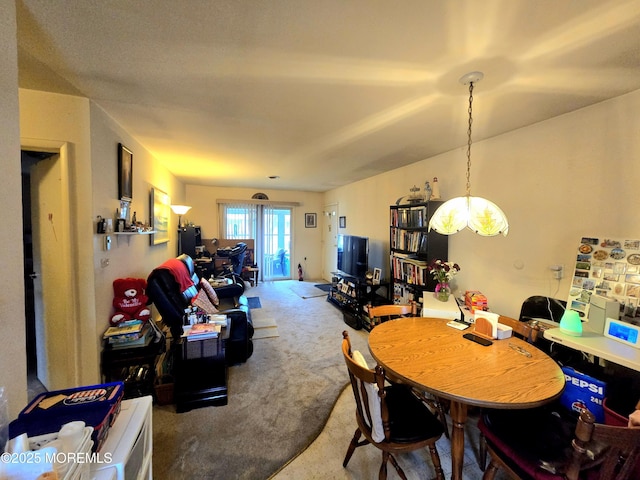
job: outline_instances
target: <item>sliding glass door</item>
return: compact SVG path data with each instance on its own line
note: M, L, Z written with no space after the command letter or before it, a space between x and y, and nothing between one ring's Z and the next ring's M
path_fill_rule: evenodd
M255 239L255 260L260 270L260 275L263 281L291 278L291 246L292 242L291 233L291 226L292 208L260 204L220 204L221 233L223 238L230 239Z
M265 206L263 209L263 235L264 247L263 276L265 280L286 279L291 279L291 208L287 207L277 207Z

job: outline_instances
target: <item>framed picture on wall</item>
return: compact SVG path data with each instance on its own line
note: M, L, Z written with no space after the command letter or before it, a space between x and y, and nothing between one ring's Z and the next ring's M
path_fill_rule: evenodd
M151 227L154 232L150 237L150 245L156 245L168 242L169 240L169 231L170 199L168 194L156 188L151 188L150 197L150 211Z
M132 161L133 155L131 151L122 144L118 142L118 174L119 200L130 201L132 200Z
M315 213L305 213L305 228L316 228L317 226L317 214Z
M346 216L340 216L339 219L339 228L346 228Z

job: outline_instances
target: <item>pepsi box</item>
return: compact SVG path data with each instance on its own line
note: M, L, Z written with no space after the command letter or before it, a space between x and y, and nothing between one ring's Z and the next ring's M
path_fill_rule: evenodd
M567 409L572 412L577 416L585 408L589 410L594 416L597 423L604 423L605 415L603 404L606 391L606 382L600 380L578 371L571 367L563 366L562 370L565 376L566 383L565 388L560 399L560 403Z
M13 438L24 433L31 437L57 432L65 424L72 421L84 421L86 425L93 427L93 452L99 451L107 436L109 429L115 421L120 410L121 403L124 393L124 382L109 383L79 387L70 389L41 393L20 412L17 419L9 424L9 436Z

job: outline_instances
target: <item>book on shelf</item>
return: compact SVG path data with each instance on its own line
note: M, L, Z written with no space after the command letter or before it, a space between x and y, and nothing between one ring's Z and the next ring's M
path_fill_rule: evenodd
M153 331L148 325L145 325L137 338L132 336L126 337L109 337L108 341L112 349L117 349L139 347L143 347L149 345L154 338Z
M217 338L221 330L221 326L213 323L198 323L190 326L186 326L183 328L184 332L183 337L186 337L187 341L192 341L213 338Z
M116 336L124 336L129 335L140 336L138 335L142 330L144 325L142 321L138 320L126 322L120 325L110 327L104 332L103 337L105 339Z

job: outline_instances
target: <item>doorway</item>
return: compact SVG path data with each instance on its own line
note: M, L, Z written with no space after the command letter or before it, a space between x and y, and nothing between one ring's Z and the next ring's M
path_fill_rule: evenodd
M258 266L263 281L291 279L292 237L291 219L292 215L292 207L260 204L220 204L221 231L224 239L255 239L255 261Z
M323 269L323 280L332 281L332 272L337 271L337 246L338 224L338 218L337 214L338 208L338 204L327 204L324 208L322 238L324 256Z
M263 276L265 280L276 280L291 279L291 207L277 207L263 206L263 212L262 216L263 222L262 234L263 242Z
M21 150L21 159L22 201L23 247L24 263L23 261L24 272L25 310L25 321L27 374L30 382L37 380L37 346L38 342L36 332L35 282L41 270L34 265L32 215L31 168L39 162L51 157L54 153Z
M21 155L23 192L23 225L25 309L26 354L28 377L36 378L48 390L56 390L77 384L77 370L78 346L81 341L76 326L74 276L71 252L73 241L70 229L70 204L69 171L67 145L63 143L48 147L24 147Z

